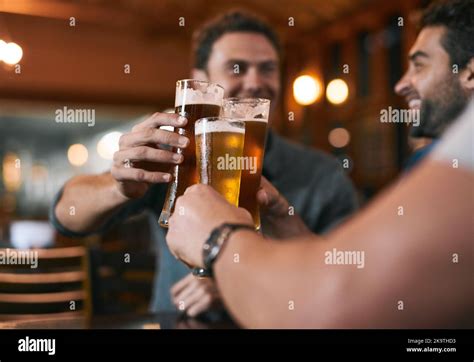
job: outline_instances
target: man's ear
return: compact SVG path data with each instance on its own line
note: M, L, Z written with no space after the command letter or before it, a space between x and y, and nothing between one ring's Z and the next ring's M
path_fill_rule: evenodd
M208 76L206 71L201 69L193 68L191 72L191 76L193 80L194 79L205 81L209 81Z
M466 65L465 69L462 70L459 76L461 86L469 92L474 93L474 58L471 58L467 65Z

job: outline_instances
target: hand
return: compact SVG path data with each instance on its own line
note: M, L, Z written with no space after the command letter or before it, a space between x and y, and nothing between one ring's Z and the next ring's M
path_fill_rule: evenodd
M173 302L179 310L184 310L188 316L193 317L210 309L222 306L219 294L214 280L210 278L198 278L191 274L189 274L171 287L171 294Z
M203 267L202 252L202 246L214 228L226 222L253 225L253 221L248 211L234 206L230 204L216 191L210 186L201 184L197 184L190 187L185 191L184 195L178 198L176 202L175 211L169 220L169 227L166 239L171 252L178 258L179 258L189 265Z
M113 164L111 171L112 176L117 182L117 187L120 194L128 198L137 198L143 196L148 189L150 184L168 182L172 179L169 172L170 164L180 164L183 160L183 155L162 148L170 146L184 148L189 144L189 139L174 132L159 129L160 126L184 127L188 121L176 114L162 113L155 113L144 121L134 126L130 132L120 136L119 150L114 153Z
M266 227L263 231L269 236L282 239L310 233L311 232L299 216L295 213L290 213L290 205L283 195L281 195L275 187L262 175L261 180L260 188L257 194L257 200L260 207L261 217Z

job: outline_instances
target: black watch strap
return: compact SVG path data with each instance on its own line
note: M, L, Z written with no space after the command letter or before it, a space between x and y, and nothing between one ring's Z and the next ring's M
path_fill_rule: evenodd
M203 246L203 259L204 267L211 276L213 273L213 265L221 251L224 245L234 231L241 229L245 229L255 231L255 227L253 225L243 224L224 223L220 226L215 228L211 233L209 237L206 241Z

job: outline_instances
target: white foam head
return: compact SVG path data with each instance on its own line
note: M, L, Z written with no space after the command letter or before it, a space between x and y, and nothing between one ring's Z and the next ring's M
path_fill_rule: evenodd
M237 119L267 122L269 117L270 105L270 100L266 99L258 98L226 98L223 102L222 115L225 117L235 118Z
M186 83L183 88L179 83L192 82L194 80L185 80L181 81L178 81L176 89L175 102L175 108L182 105L195 104L206 104L213 105L222 106L222 102L224 94L224 89L220 86L216 84L196 81L194 81L193 88L186 87Z
M206 122L202 121L198 121L195 125L195 136L205 133L225 132L234 133L238 133L245 134L245 128L241 127L237 124L229 123L229 121L221 120L214 121L208 121Z

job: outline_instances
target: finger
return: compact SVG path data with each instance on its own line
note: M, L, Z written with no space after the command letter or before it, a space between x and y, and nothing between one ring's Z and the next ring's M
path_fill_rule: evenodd
M130 181L152 183L152 184L159 183L168 182L171 180L171 176L169 173L157 172L152 172L141 169L132 168L118 167L114 165L111 169L111 173L114 178L119 182Z
M184 296L182 300L184 301L185 309L188 310L198 303L203 299L207 299L207 296L210 296L209 307L214 301L219 299L219 294L215 284L211 279L196 279L198 286L193 292L186 296Z
M267 205L270 201L270 199L274 199L278 194L278 192L274 186L262 175L261 178L260 185L259 189L257 193L257 198L262 205Z
M199 193L200 191L201 190L207 186L208 185L200 184L195 184L189 187L185 190L184 195L197 192Z
M242 207L238 207L239 213L240 211L243 215L245 219L246 217L249 221L249 226L254 226L252 216L249 211Z
M270 196L269 196L267 191L263 189L259 189L257 192L257 200L260 206L267 207L270 201Z
M189 145L189 138L170 131L152 128L145 129L136 131L122 135L119 140L119 147L121 150L149 144L160 145L185 148Z
M266 190L260 190L256 198L259 200L260 205L262 205L262 211L268 214L278 215L282 215L287 213L289 205L284 197L280 195L273 195L269 194ZM261 203L262 201L265 203Z
M257 193L257 200L259 204L260 205L265 207L268 205L269 201L269 197L267 193L264 189L260 189Z
M180 300L184 301L185 309L187 310L190 308L201 299L206 295L208 294L205 288L201 286L195 289L190 293L182 298Z
M287 201L269 181L262 177L261 182L261 189L257 193L257 199L262 208L272 213L286 213L288 206L289 206Z
M161 126L183 127L187 124L187 120L185 117L172 113L162 113L156 112L144 121L138 124L133 127L132 131L137 131L149 128L157 128Z
M169 163L178 164L183 161L183 155L164 150L156 149L152 147L140 146L136 147L118 151L113 154L113 159L115 166L119 167L124 166L126 160L133 162L142 161L148 161L158 163Z
M172 295L176 295L181 291L193 281L194 276L193 277L192 273L189 274L177 282L171 287L171 291L170 289Z
M212 300L213 302L212 295L210 294L206 294L202 296L194 303L188 308L186 308L186 314L191 317L194 317L203 312L209 310L212 305Z
M258 200L261 204L263 206L271 207L279 201L279 197L280 195L278 191L266 178L262 176L260 186L260 188L257 193L257 198Z
M219 193L212 187L210 185L198 183L191 186L186 189L183 195L190 194L196 194L200 195L204 194L217 196L217 198L220 198L224 200L224 197Z
M194 280L191 282L184 288L176 294L174 298L174 302L177 304L182 301L186 302L187 298L192 294L198 289L200 289L200 285L195 281L197 280ZM187 309L187 305L186 303L186 307Z

